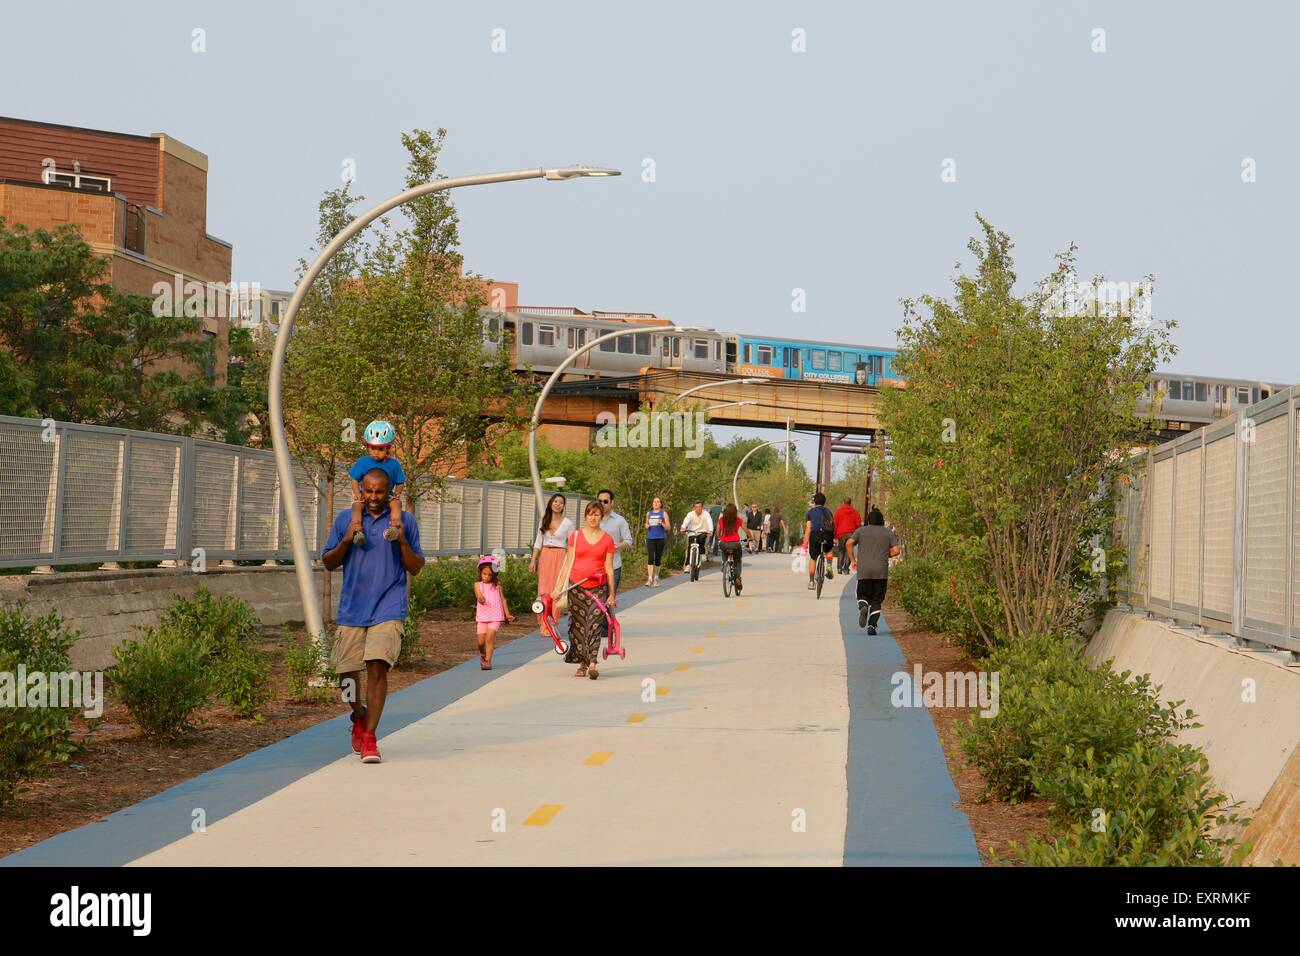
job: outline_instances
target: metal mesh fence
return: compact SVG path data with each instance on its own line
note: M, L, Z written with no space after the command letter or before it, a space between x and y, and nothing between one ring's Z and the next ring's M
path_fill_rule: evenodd
M0 542L0 567L94 563L106 561L189 560L195 547L214 560L290 560L292 552L284 499L271 451L145 432L0 416L0 516L4 522ZM428 495L417 507L422 549L428 557L463 555L496 550L521 551L531 546L536 506L531 488L499 483L447 479L440 495ZM351 507L351 485L345 462L337 470L332 515L325 501L325 489L300 467L293 468L298 510L314 558L319 555L336 515Z
M1153 449L1139 458L1133 481L1120 497L1113 535L1124 542L1128 553L1128 573L1118 590L1129 603L1179 621L1212 628L1243 638L1300 653L1300 421L1300 385L1240 411L1230 419Z

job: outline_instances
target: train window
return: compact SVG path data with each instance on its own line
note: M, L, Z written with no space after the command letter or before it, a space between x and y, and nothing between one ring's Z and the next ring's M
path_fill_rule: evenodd
M647 355L651 354L651 342L649 333L638 333L634 334L636 355Z
M884 375L884 356L872 356L876 374L880 375Z
M826 365L826 352L823 350L815 349L811 351L811 367L816 370L825 369Z
M756 363L764 366L771 366L773 358L773 350L771 346L767 345L759 345L757 351L758 358Z
M574 350L577 346L576 330L572 328L568 328L566 331L566 345L569 351Z
M713 343L713 358L716 362L721 360L721 341L716 339Z
M501 329L501 321L499 317L495 316L489 316L486 323L487 331L487 337L491 340L496 340L499 338Z
M694 359L707 360L709 357L709 342L705 339L695 339L693 343L694 347Z
M1238 387L1236 391L1236 404L1243 405L1249 404L1249 390L1245 387Z
M662 347L661 351L664 358L669 358L671 355L671 348L670 337L666 336L662 336Z
M1261 389L1260 394L1261 400L1266 399L1270 396L1270 391L1267 389Z
M1259 401L1259 391L1258 387L1251 387L1251 398L1252 404Z
M529 322L522 323L522 330L521 341L524 346L531 346L533 343L533 324Z
M538 336L538 345L541 347L553 347L556 343L555 339L556 333L556 327L547 325L539 325L537 330Z
M1205 402L1207 399L1207 392L1206 383L1200 382L1195 383L1195 400L1198 402Z
M682 339L679 337L673 337L673 357L676 359L680 359L682 352Z
M624 335L614 340L617 344L617 349L620 354L632 354L633 348L632 336L628 335Z
M599 346L599 350L606 352L614 352L617 348L616 340L608 340L603 342ZM598 334L602 336L610 334L613 330L609 329L601 329Z
M838 371L842 370L842 365L843 353L836 351L830 351L828 354L828 368L834 371Z
M743 345L743 362L746 364L751 364L751 345L747 343Z
M1182 381L1182 399L1185 401L1190 401L1194 400L1194 387L1192 382L1188 381Z

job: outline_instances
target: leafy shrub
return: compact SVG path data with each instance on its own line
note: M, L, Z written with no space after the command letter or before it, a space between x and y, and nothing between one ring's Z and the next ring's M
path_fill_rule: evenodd
M213 688L215 696L226 702L238 717L259 721L262 719L262 710L273 696L274 688L271 677L269 657L256 644L242 643L233 643L225 648L212 672Z
M472 615L475 604L473 588L477 570L473 559L430 561L410 582L408 617L410 621L423 620L433 609L458 608ZM517 616L527 613L536 595L537 580L535 574L528 571L528 560L524 555L506 558L499 579L510 611Z
M38 776L52 764L65 761L77 748L72 742L69 724L76 708L10 706L8 701L0 705L0 807L14 803L19 785L24 781ZM23 693L26 688L17 686L16 673L19 665L25 666L27 672L59 673L69 671L69 653L80 632L66 628L60 615L54 609L41 617L31 617L21 605L13 610L0 608L0 674L12 675L14 693Z
M143 628L140 639L122 644L114 649L117 666L113 673L114 683L134 719L146 735L162 739L176 739L194 726L193 715L210 701L212 678L204 667L204 648L187 634L172 627Z
M160 628L187 636L201 648L204 667L211 671L213 690L216 696L227 703L238 716L256 720L261 719L261 710L273 694L269 658L260 648L260 622L248 601L232 595L216 597L205 587L200 587L192 599L178 594L160 617Z
M313 684L317 679L324 678L328 681L332 675L331 670L322 658L320 647L305 633L292 637L286 628L282 633L283 659L286 672L288 689L292 699L303 702L320 702L328 698L328 689Z
M955 587L958 575L963 573L951 563L917 553L895 563L890 572L890 587L911 620L918 627L946 636L971 657L982 658L989 653L973 617ZM976 590L972 600L986 631L996 633L999 608L994 592Z
M1141 740L1103 760L1091 748L1043 785L1043 795L1055 801L1054 812L1068 828L1051 842L1033 836L1024 847L1013 843L1011 852L1027 864L1040 866L1215 866L1239 864L1249 852L1250 844L1239 844L1232 834L1247 824L1212 786L1207 758L1197 747L1160 740Z
M1163 706L1146 675L1130 680L1130 672L1114 673L1107 664L1090 665L1076 640L1047 633L1025 638L998 649L988 660L986 669L999 675L999 712L991 719L974 716L957 730L965 754L984 776L987 796L1016 802L1039 792L1044 783L1076 767L1088 750L1102 763L1141 740L1163 740L1185 727L1194 726L1190 710L1180 716L1177 703Z

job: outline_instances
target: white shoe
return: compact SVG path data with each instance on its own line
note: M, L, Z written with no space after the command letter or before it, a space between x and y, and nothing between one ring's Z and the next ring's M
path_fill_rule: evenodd
M815 583L813 580L809 580L807 587L810 591L815 589Z

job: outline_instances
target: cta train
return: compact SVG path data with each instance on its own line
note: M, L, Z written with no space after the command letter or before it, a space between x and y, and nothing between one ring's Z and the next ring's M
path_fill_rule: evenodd
M638 325L636 333L606 342L581 356L569 369L576 375L633 375L646 368L709 372L776 379L820 381L872 386L904 379L893 367L896 348L722 332L710 329L688 333L652 313L586 312L571 308L524 306L515 312L487 313L484 330L487 349L495 353L508 340L513 343L515 367L550 373L570 354L598 336ZM1139 407L1144 413L1160 395L1160 417L1167 421L1207 424L1266 398L1286 385L1228 378L1182 375L1162 370L1148 383Z

